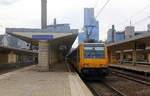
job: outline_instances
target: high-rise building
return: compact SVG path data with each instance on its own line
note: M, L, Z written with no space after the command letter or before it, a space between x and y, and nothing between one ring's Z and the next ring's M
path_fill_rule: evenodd
M117 42L127 39L129 39L136 36L144 34L148 32L150 32L150 24L147 25L147 30L141 31L135 31L135 30L134 26L129 26L125 27L125 29L126 30L122 31L115 32L114 36L115 38L115 42ZM112 30L113 29L109 29L107 33L107 41L105 42L109 43L113 43L112 40L113 40L112 37L113 39L112 33L113 35Z
M116 35L116 31L114 25L112 25L112 28L108 30L107 35L107 43L111 43L115 42Z
M128 39L134 36L135 30L134 26L128 26L126 27L125 28L125 39Z
M114 37L113 36L113 30L111 29L109 29L107 33L107 43L113 43L124 40L125 40L125 32L123 31L124 32L117 31L117 33L115 29L114 31ZM113 42L113 38L114 38L114 42Z
M123 32L116 32L115 37L115 42L116 42L120 41L125 40L125 33Z
M112 38L113 32L112 28L111 30L110 28L107 33L107 42L112 42L113 36Z
M147 31L150 32L150 24L148 24L147 27Z
M83 27L84 32L80 33L79 34L79 43L84 42L87 38L87 33L90 33L88 35L90 40L91 39L92 39L96 41L99 41L99 23L96 19L94 15L94 8L84 8L84 29Z
M107 33L107 42L111 42L112 40L112 29L109 29Z

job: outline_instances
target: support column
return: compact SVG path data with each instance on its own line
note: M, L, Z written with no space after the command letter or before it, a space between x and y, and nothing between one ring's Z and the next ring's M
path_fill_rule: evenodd
M147 54L147 60L149 64L150 62L150 53Z
M124 54L122 50L120 53L120 64L123 64L124 58Z
M39 71L49 71L49 42L46 40L40 40L39 43L39 49L38 62Z
M132 57L132 63L135 67L136 63L136 43L135 43L133 48Z
M136 65L136 52L137 51L133 50L132 57L132 64L135 65Z
M113 61L113 53L111 49L110 51L110 62L112 65Z
M51 43L49 46L49 70L52 71L54 70L53 59L53 45Z

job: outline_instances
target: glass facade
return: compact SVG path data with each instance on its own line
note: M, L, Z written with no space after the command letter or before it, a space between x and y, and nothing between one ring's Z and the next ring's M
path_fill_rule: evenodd
M116 33L116 37L115 35L116 39L115 37L115 42L122 41L120 40L125 40L125 35L122 31L121 33Z

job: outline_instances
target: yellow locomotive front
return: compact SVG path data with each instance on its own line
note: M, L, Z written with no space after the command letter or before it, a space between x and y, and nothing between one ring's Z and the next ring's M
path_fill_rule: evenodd
M105 45L104 44L96 43L84 43L79 46L80 48L80 58L79 69L81 74L85 76L106 76L108 73L108 58L107 49Z

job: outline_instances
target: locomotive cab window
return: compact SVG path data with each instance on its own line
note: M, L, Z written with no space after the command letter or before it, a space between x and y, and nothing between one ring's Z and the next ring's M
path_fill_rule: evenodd
M103 49L105 49L103 45L84 45L84 58L88 58L86 59L90 58L88 59L92 58L93 60L93 58L97 59L101 58L105 58L105 50Z

